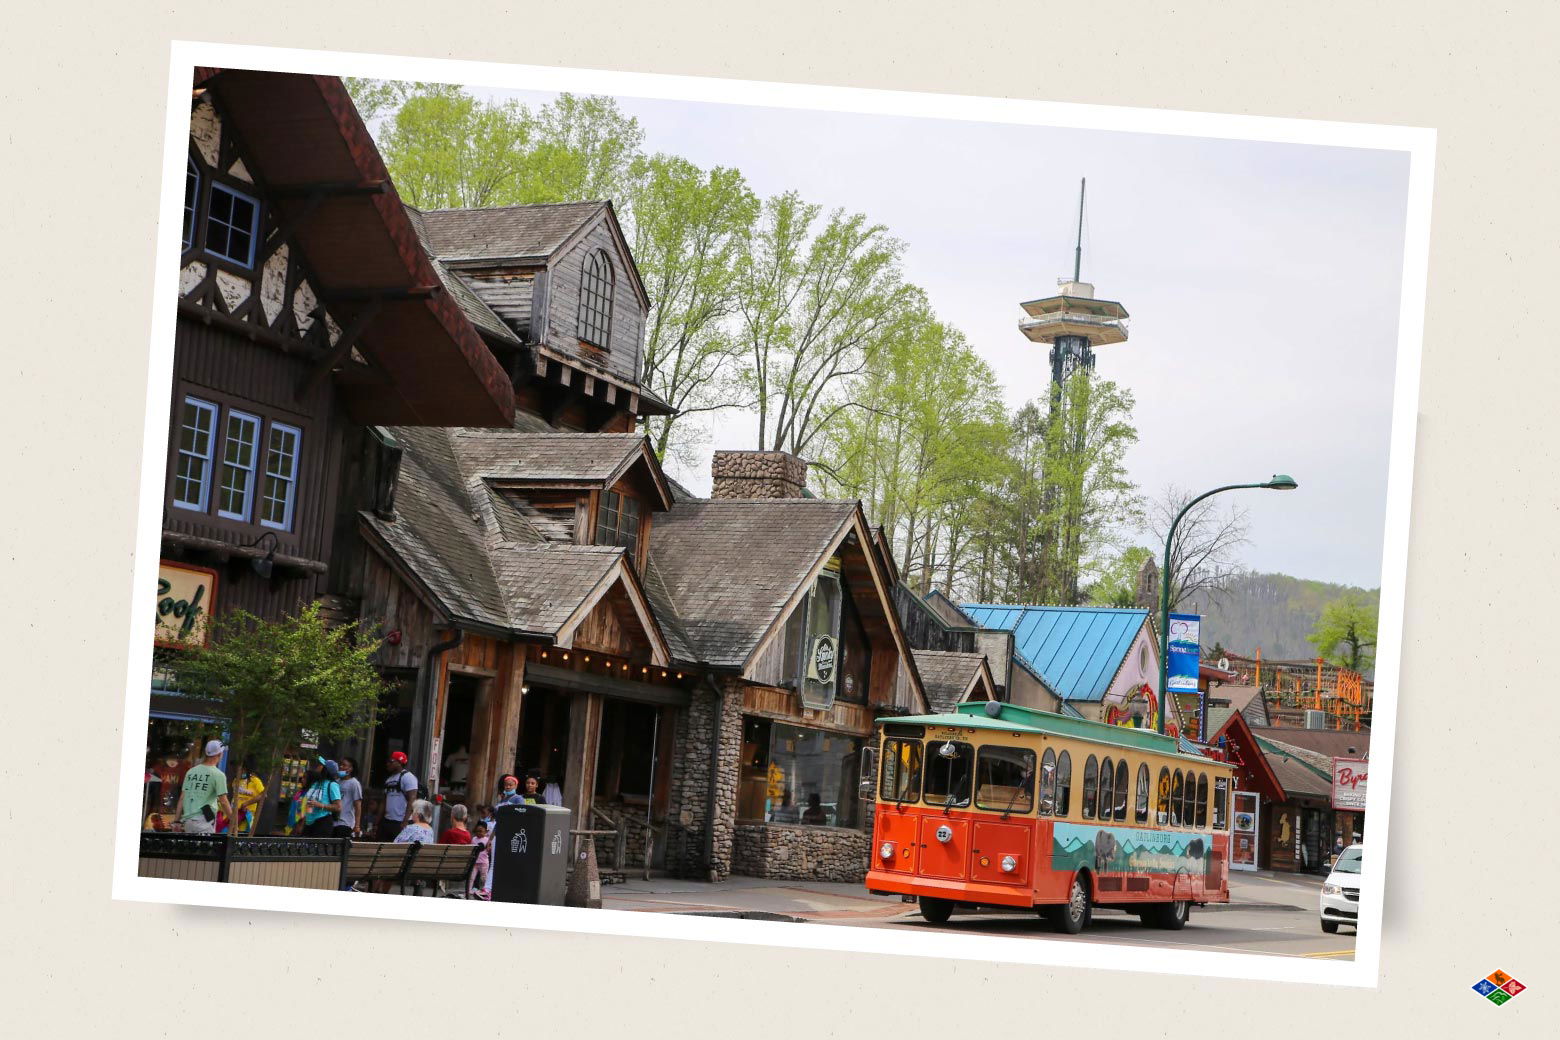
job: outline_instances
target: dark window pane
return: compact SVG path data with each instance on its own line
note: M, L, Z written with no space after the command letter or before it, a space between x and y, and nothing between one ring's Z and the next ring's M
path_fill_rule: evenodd
M1042 759L1040 770L1040 800L1039 811L1041 815L1052 815L1056 810L1057 776L1057 762L1054 750L1047 748Z
M1058 758L1056 774L1057 790L1055 816L1066 817L1070 809L1071 770L1071 760L1069 752L1063 751Z
M977 762L976 804L979 808L1008 812L1028 813L1033 806L1035 754L1030 750L1005 747L987 746L980 749Z
M958 741L933 741L927 743L927 762L924 772L924 802L941 807L961 807L970 805L970 791L973 760L973 749L970 744Z
M899 802L914 801L920 797L922 762L922 745L919 741L898 739L885 741L881 768L880 787L881 796L884 801Z

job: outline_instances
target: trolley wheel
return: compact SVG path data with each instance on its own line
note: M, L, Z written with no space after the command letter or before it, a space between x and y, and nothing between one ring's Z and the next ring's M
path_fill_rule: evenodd
M1062 932L1074 935L1080 933L1093 916L1088 883L1082 874L1074 876L1070 890L1068 903L1047 908L1047 917L1053 927Z
M1339 922L1323 919L1320 923L1322 931L1329 934L1336 934L1339 929Z
M1147 925L1167 930L1182 930L1189 920L1191 905L1190 901L1179 900L1173 902L1158 904L1144 910L1141 915L1143 922Z
M928 922L935 925L947 924L951 916L953 907L952 901L926 896L920 896L918 900L920 914Z

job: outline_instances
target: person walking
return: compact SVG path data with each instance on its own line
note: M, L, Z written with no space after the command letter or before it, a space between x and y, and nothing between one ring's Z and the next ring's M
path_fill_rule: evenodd
M357 838L360 834L359 825L359 815L363 798L363 790L358 777L358 764L354 758L343 756L339 761L341 801L340 811L332 833L333 837Z
M314 782L304 794L300 813L303 824L302 835L308 837L331 837L336 825L341 807L342 794L339 782L339 769L336 762L319 757L319 768Z
M418 787L417 778L407 769L408 757L404 752L396 751L389 756L389 773L384 782L384 809L379 828L378 840L382 842L395 842L402 828L413 821L413 804Z
M248 761L241 764L238 776L233 785L234 806L237 817L235 823L230 827L231 833L251 835L255 833L266 788L260 777L254 773Z
M205 743L203 761L187 770L182 781L180 799L180 814L181 828L185 833L215 834L216 813L218 808L231 820L234 815L227 793L226 776L216 765L226 750L220 740L213 739Z

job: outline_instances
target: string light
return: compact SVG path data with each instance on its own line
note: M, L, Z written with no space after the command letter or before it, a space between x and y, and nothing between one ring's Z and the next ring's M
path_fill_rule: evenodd
M562 654L562 658L564 661L568 661L570 656L569 653L566 652Z

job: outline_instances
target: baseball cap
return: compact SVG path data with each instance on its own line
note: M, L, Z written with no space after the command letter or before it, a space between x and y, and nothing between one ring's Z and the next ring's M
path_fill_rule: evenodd
M224 746L220 740L212 739L207 742L204 749L204 757L211 757L222 754L224 750Z
M408 761L408 757L404 752L396 751L389 756L391 761L400 764L406 764Z
M321 765L325 767L327 775L334 778L339 777L340 773L338 764L333 760L328 760L321 756L317 759Z

